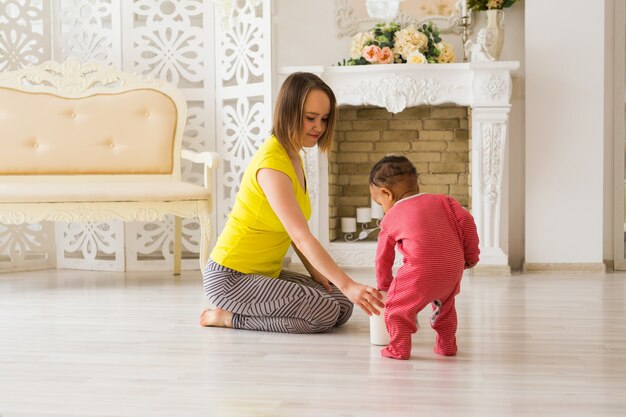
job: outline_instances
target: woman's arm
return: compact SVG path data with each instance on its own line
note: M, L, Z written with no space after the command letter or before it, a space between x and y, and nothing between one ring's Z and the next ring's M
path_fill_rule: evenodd
M292 243L292 246L294 250L303 264L306 269L314 280L323 286L329 293L332 292L332 288L330 285L329 280L317 271L311 264L308 260L299 250L296 245Z
M327 278L356 305L369 315L378 314L378 310L383 308L382 297L377 289L358 283L351 279L334 261L311 232L294 194L292 181L285 173L272 169L264 168L257 171L257 180L265 194L271 207L283 225L295 246L314 269Z

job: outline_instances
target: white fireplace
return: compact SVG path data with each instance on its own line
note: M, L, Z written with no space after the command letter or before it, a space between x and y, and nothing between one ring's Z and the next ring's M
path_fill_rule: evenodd
M472 129L471 150L471 208L476 221L480 240L481 260L474 273L487 273L506 274L510 273L508 254L508 202L502 200L507 194L507 188L503 181L507 156L508 121L512 88L511 72L520 67L517 61L486 62L420 65L402 64L330 67L326 66L284 67L278 72L284 76L295 71L305 71L314 73L321 77L335 92L339 106L346 105L382 107L393 113L398 113L406 108L424 105L454 104L471 108ZM340 266L373 268L376 242L329 242L328 160L314 150L305 155L306 169L313 210L310 225L313 232Z

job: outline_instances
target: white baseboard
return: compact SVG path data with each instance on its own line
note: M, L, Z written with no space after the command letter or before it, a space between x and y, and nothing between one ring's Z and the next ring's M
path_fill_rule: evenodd
M511 269L509 265L483 265L479 262L476 266L469 271L469 275L478 276L511 276Z
M595 272L602 273L606 272L606 265L603 263L528 263L524 262L522 269L522 272L581 272Z

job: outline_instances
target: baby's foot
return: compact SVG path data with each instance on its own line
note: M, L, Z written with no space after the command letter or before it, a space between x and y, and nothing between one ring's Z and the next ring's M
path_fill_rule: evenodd
M207 309L203 311L200 317L199 323L201 326L208 327L210 326L215 327L232 327L232 313L225 310L218 308L213 309Z
M444 350L443 348L436 346L435 346L433 350L436 354L443 356L455 356L457 351L456 347L453 349Z
M387 346L381 350L381 356L394 359L407 360L410 356L410 352L407 354L401 354L397 353L394 349L389 346Z

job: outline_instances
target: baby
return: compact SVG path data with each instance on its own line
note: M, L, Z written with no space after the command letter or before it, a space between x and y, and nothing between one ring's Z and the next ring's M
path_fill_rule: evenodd
M382 206L385 215L381 223L376 256L376 275L378 290L387 291L385 321L390 337L390 344L381 351L381 356L398 359L409 359L412 345L411 335L417 331L416 316L427 304L432 304L431 325L437 334L434 352L446 356L454 356L457 351L456 337L457 317L455 306L455 296L460 292L460 282L464 269L473 267L479 260L478 236L472 215L453 198L445 195L419 193L416 169L405 156L386 156L376 163L371 170L369 182L371 196L374 201ZM394 279L392 272L396 247L405 259Z

